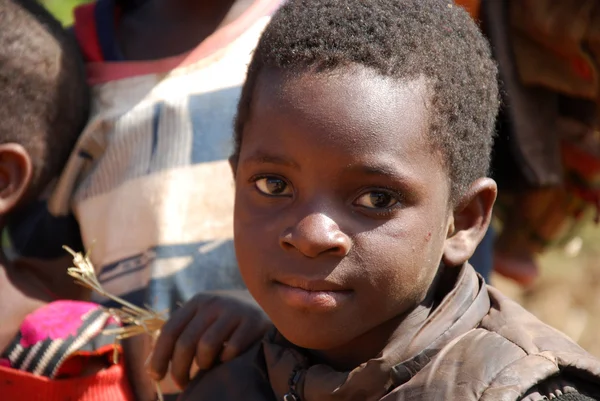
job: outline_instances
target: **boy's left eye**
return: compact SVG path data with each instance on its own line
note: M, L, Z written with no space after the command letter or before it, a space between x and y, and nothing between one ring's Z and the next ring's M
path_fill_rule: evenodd
M292 193L291 189L287 182L283 179L275 176L269 176L267 177L261 177L255 180L254 184L259 191L267 195L274 196L287 196Z
M395 206L399 201L392 195L386 192L380 191L371 191L360 196L355 202L356 205L364 207L370 209L380 209L389 208Z

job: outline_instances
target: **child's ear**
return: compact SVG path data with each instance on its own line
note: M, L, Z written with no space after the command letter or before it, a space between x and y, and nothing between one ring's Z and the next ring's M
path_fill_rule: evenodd
M237 168L239 157L238 155L231 155L228 160L229 162L230 167L232 171L232 173L235 179Z
M16 206L26 193L32 178L33 165L29 154L22 145L14 143L0 144L0 215L6 214Z
M476 248L485 235L491 220L492 211L497 193L497 186L494 180L487 178L482 178L475 181L467 192L459 201L453 213L453 217L450 224L448 235L445 242L442 260L446 266L459 266L465 263L473 254Z

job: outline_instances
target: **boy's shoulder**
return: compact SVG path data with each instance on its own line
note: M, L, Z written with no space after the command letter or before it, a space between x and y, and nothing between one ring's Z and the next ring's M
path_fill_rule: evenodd
M397 387L384 401L399 400L409 394L418 396L414 399L426 399L430 397L443 395L443 399L482 400L531 400L551 399L568 392L587 394L597 398L600 394L600 361L585 351L565 335L540 321L515 302L502 295L497 289L487 287L491 307L478 326L456 338L445 346L416 372L407 366L406 382Z
M226 363L220 365L199 376L191 383L180 397L178 401L192 401L196 400L211 401L243 400L248 401L268 401L275 400L266 372L261 343L259 342L240 356Z
M481 321L481 327L499 337L504 341L510 344L516 357L514 362L505 366L494 379L494 385L499 388L516 377L521 388L534 389L544 385L549 380L571 388L579 389L588 393L596 398L600 398L600 360L583 349L574 341L563 333L544 323L527 311L519 304L503 295L495 288L488 288L491 304L490 313Z

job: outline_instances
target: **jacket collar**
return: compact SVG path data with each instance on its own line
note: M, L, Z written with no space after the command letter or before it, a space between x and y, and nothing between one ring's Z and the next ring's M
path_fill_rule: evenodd
M262 345L269 380L277 399L287 401L348 401L357 399L372 401L378 400L394 388L408 381L420 370L446 345L457 337L478 326L484 316L488 313L490 306L486 285L469 264L465 264L455 277L455 283L437 306L433 309L421 328L411 339L407 339L401 330L397 330L379 356L366 362L349 372L339 372L326 365L311 365L304 351L288 342L276 330L266 336Z

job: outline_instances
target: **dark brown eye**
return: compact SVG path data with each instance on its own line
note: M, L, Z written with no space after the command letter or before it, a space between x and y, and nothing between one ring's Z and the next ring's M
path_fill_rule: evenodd
M397 204L398 200L393 196L387 192L379 191L371 191L361 196L356 200L355 204L371 209L378 209L389 208Z
M271 196L284 195L288 195L292 193L286 181L280 178L276 177L264 177L255 181L255 185L259 191Z

